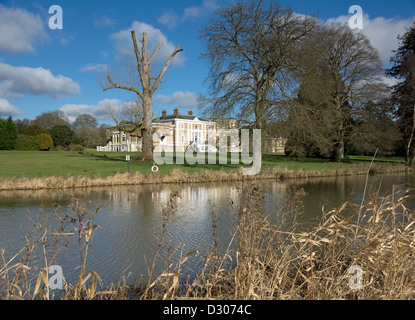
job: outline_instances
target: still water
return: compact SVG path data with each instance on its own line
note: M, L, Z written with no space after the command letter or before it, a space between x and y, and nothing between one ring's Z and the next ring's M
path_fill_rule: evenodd
M157 263L156 272L161 272L167 263L168 249L175 250L176 255L194 250L198 252L189 261L182 273L190 275L201 268L203 261L203 255L212 242L212 211L218 220L216 232L220 248L226 249L231 241L235 224L235 212L243 185L240 181L227 183L177 184L133 186L101 187L67 190L11 191L0 191L0 248L6 248L6 258L13 256L26 244L26 237L33 228L33 223L56 212L74 216L73 205L75 198L84 203L90 211L101 208L93 220L100 227L95 230L92 246L88 253L87 264L87 272L94 270L99 274L104 284L115 283L123 276L127 276L127 283L131 284L146 279L153 257L158 245L157 237L162 230L163 216L163 208L167 208L170 193L177 192L179 196L173 221L168 226L166 239L169 246L163 249ZM366 180L365 176L336 177L292 179L283 181L263 180L255 182L265 191L267 214L278 215L278 206L289 194L292 187L303 188L306 194L301 201L305 211L299 220L304 226L311 226L322 217L322 205L327 211L349 200L360 204ZM415 188L415 175L406 174L400 175L370 175L368 182L367 196L371 191L377 191L382 195L390 194L395 185L401 188ZM68 245L57 257L55 263L61 266L66 280L70 283L75 283L79 272L79 251ZM408 205L415 208L415 202Z

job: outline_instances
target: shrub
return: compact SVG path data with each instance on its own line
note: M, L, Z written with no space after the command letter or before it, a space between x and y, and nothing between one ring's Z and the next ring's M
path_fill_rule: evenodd
M15 148L17 150L37 151L39 150L39 144L37 138L33 136L23 135L25 134L19 134L16 141Z
M45 133L41 133L43 134L38 134L36 137L39 146L39 150L48 150L52 148L53 146L53 140L51 136Z
M85 148L82 145L78 144L72 143L68 146L68 150L71 151L84 151Z

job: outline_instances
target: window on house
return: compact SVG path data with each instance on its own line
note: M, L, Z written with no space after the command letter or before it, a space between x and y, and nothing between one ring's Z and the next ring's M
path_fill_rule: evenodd
M182 134L181 138L181 142L184 143L185 136Z
M198 125L195 125L195 130L198 130Z

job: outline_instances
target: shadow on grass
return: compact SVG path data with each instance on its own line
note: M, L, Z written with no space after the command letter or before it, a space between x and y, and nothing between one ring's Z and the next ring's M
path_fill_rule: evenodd
M102 161L121 162L126 162L125 157L124 155L117 155L119 154L112 156L113 155L108 156L105 154L101 155L99 154L87 153L83 153L79 152L78 154L68 155L70 157L79 157L88 158L97 161ZM133 160L133 159L134 158L130 159Z

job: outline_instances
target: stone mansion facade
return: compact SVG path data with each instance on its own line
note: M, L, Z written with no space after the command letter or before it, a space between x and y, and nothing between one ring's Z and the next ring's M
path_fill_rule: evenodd
M177 152L184 152L190 147L202 152L217 151L216 144L208 144L208 140L217 142L218 136L218 131L225 132L235 131L239 126L238 122L235 118L221 119L204 119L195 116L192 110L189 110L187 115L180 114L179 109L175 108L173 114L168 115L166 111L162 111L162 116L154 119L152 123L154 132L153 137L153 141L154 151ZM116 152L128 152L141 151L142 145L141 140L136 132L129 133L127 127L125 131L121 131L116 127L107 128L106 136L107 146L97 146L97 151ZM265 152L284 152L283 148L277 148L280 144L281 139L275 143L266 138L263 148ZM239 151L239 146L233 145L230 140L227 151Z

